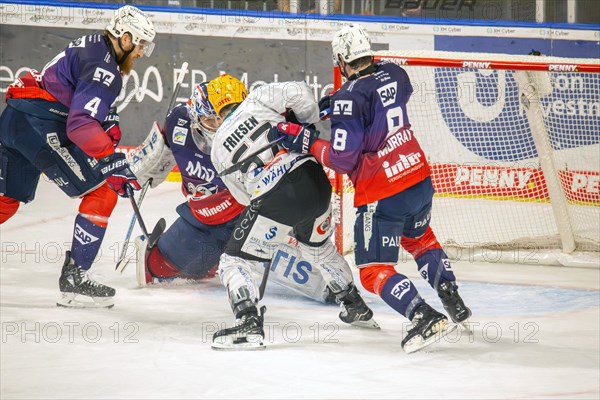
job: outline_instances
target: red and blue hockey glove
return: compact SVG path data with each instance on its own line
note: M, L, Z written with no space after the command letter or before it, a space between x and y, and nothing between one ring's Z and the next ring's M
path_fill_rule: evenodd
M98 163L95 168L106 180L110 188L120 196L124 197L128 197L126 185L128 185L135 190L140 190L141 188L134 173L130 169L125 154L121 153L114 153L98 160Z
M276 133L280 136L285 136L280 145L288 151L304 154L310 153L311 147L317 139L319 135L319 131L315 130L314 128L302 126L297 124L285 122L287 123L280 123L275 127L272 128L272 133Z
M122 134L119 125L119 116L116 107L112 107L104 121L101 125L107 135L110 137L113 144L113 147L117 147L120 141Z

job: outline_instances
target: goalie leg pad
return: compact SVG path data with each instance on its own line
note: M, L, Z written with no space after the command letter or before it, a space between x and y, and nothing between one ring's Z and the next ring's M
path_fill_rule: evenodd
M312 246L302 243L298 243L298 248L302 257L310 262L319 269L319 271L334 293L348 288L353 282L352 272L347 262L339 253L331 241L327 240L321 246Z
M291 290L317 301L326 303L331 300L332 293L328 288L327 283L320 272L319 268L312 262L303 258L297 248L297 244L287 242L290 244L282 244L277 251L270 264L270 269L269 280L277 283ZM261 270L255 272L261 276L263 272L261 267Z

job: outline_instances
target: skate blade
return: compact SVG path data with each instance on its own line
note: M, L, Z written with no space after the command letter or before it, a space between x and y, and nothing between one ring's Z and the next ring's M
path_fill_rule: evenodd
M264 344L264 338L260 335L248 335L247 337L236 340L233 340L231 336L224 336L214 339L211 348L218 351L250 351L263 350L267 348Z
M471 327L470 326L469 320L468 319L459 323L456 323L457 325L458 326L469 335L473 333L473 331Z
M114 305L114 297L93 297L71 293L62 293L62 297L58 300L56 304L60 307L71 308L112 308Z
M371 319L366 321L362 321L358 320L350 323L350 325L361 328L368 329L381 329L377 322L372 317Z
M403 350L408 354L413 353L422 349L434 343L438 342L450 333L451 333L458 328L458 325L447 320L443 320L435 324L430 329L436 333L425 340L419 335L410 340L404 345Z

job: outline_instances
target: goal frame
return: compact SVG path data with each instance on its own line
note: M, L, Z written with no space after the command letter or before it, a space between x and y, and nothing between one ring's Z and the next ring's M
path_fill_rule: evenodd
M520 94L528 103L527 117L529 121L536 150L537 150L541 169L547 184L549 199L558 229L563 252L569 254L577 248L572 225L567 208L568 203L561 185L559 175L542 117L539 91L543 83L543 75L552 72L600 73L600 63L582 63L578 60L560 59L553 57L540 57L540 61L521 61L517 58L531 58L533 57L487 53L472 54L443 52L427 52L440 54L440 58L434 57L426 57L404 53L384 51L375 53L373 61L388 60L402 66L417 66L443 68L509 70L514 70L520 88L529 88ZM334 240L338 250L342 255L345 251L344 244L344 176L335 172L332 182L334 207L336 211ZM333 67L334 92L343 85L343 79L338 67ZM507 60L498 60L498 58L510 58Z

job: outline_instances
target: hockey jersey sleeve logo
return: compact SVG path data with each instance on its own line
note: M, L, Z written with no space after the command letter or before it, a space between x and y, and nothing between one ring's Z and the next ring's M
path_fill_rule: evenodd
M94 73L93 80L101 83L109 87L112 83L115 77L115 75L111 72L99 67L97 67Z
M173 130L173 134L172 139L173 143L181 145L185 145L186 140L188 133L188 129L179 126L175 126Z
M384 107L388 106L395 103L397 92L397 81L394 81L377 89L377 91Z
M351 100L337 100L334 102L333 113L335 115L344 115L348 116L352 115L353 109L353 104Z

